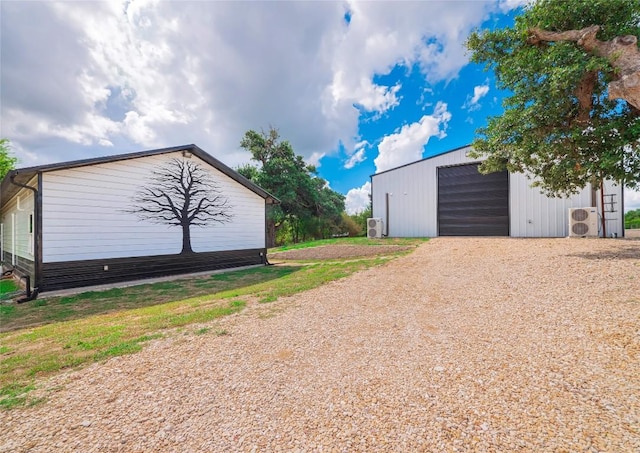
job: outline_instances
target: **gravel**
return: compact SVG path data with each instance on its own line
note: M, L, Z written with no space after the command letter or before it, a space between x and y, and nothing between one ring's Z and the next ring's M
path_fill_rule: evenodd
M244 312L210 324L209 335L174 335L154 341L139 354L119 357L39 382L48 401L34 407L0 412L0 452L64 452L357 451L538 451L623 452L640 450L640 241L572 239L438 238L421 245L415 252L381 266L271 304L249 306Z

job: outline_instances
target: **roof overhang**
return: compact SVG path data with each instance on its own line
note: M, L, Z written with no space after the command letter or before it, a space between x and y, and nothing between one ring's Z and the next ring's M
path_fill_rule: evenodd
M246 187L263 198L266 204L280 204L280 200L220 161L193 144L145 151L86 159L23 168L10 171L0 183L0 208L22 188L11 181L27 184L31 179L41 173L95 165L112 162L135 159L149 156L172 153L182 151L186 154L195 155L240 184Z

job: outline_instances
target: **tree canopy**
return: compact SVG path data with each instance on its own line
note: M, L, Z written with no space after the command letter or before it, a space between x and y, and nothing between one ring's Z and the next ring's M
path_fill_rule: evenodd
M629 229L631 228L635 229L640 227L640 209L637 209L626 212L624 218L625 228Z
M540 0L531 4L517 17L513 28L475 31L466 42L473 61L495 71L497 86L512 93L504 99L504 115L490 118L486 127L479 129L473 144L476 157L487 156L480 170L486 172L508 169L513 172L528 172L535 177L533 184L552 195L563 195L577 192L589 183L596 184L607 178L622 182L626 187L635 188L640 185L640 111L629 95L626 100L623 90L633 86L633 63L640 78L640 60L636 42L640 34L640 2L633 0ZM628 57L627 69L620 68L623 59Z
M341 215L344 210L344 196L330 189L326 181L318 177L314 166L306 164L301 156L296 155L290 143L280 139L278 131L272 127L266 132L247 131L239 144L251 153L252 157L259 165L244 165L237 170L247 178L252 180L282 201L270 211L268 220L275 231L286 225L290 230L294 242L312 237L323 238L333 233L341 221Z
M8 139L0 139L0 181L10 171L15 168L17 162L17 158L11 154L10 147L10 143Z

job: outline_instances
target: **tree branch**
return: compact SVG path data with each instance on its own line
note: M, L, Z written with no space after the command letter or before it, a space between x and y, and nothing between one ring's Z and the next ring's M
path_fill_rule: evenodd
M588 52L606 59L615 71L616 80L609 83L608 88L609 99L623 99L636 109L640 109L640 52L637 45L637 37L632 35L619 36L609 41L599 41L596 36L600 28L598 24L578 30L572 30L557 32L533 28L529 30L530 34L527 42L534 45L544 42L570 41L574 42Z

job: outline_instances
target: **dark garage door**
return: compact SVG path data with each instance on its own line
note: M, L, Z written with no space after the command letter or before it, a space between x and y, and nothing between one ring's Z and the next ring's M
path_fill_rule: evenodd
M478 164L469 164L465 165L438 168L438 228L440 236L509 236L509 183L507 171L492 173L485 175L478 172Z

